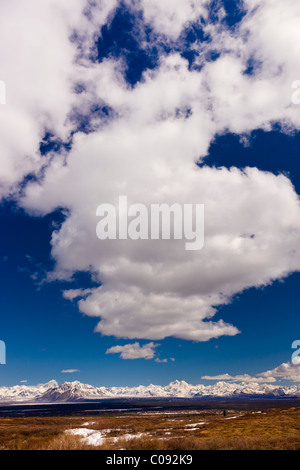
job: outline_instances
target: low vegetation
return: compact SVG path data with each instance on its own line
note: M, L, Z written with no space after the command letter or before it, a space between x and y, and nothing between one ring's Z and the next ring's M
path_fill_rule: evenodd
M212 410L205 412L192 411L188 412L176 411L172 413L158 412L129 413L95 416L2 418L0 420L0 449L21 450L84 450L92 449L107 450L111 449L138 450L250 450L258 449L265 450L300 450L300 407L264 410L260 412L225 410ZM94 436L101 436L101 443L94 440L94 445L90 445L90 441L81 435L72 435L74 429L84 430L88 434L94 432Z

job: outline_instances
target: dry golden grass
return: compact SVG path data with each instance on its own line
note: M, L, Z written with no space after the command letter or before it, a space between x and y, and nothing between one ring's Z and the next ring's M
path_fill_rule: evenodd
M220 410L208 413L186 413L180 412L170 415L163 413L159 414L143 413L133 414L74 417L20 418L0 418L0 449L31 450L86 450L90 449L115 450L119 449L134 450L252 450L300 450L300 408L265 409L262 413L242 412L229 412L225 418ZM101 431L105 438L104 443L98 447L87 445L80 436L69 434L67 430L81 427ZM138 438L134 436L139 434L143 436Z
M74 427L82 423L82 418L62 418L58 417L52 418L31 417L29 418L0 418L0 450L8 449L15 450L35 450L43 448L55 438L62 435L66 429Z
M51 443L45 446L43 450L89 450L94 449L94 446L90 446L82 442L81 438L79 436L63 433L65 434L60 435L51 441Z

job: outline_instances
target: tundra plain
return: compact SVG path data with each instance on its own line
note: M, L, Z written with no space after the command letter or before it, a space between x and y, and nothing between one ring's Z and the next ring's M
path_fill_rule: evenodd
M258 409L258 404L254 407L236 406L226 402L227 407L222 409L221 404L216 409L165 409L137 412L130 411L95 414L64 416L30 416L26 417L5 416L0 418L0 450L171 450L300 450L300 406L291 406L264 408Z

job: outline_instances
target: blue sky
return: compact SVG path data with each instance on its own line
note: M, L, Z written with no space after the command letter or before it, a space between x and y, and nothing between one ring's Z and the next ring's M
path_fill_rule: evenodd
M300 17L300 9L291 2L265 0L254 8L250 1L171 2L147 1L90 2L79 0L60 6L58 0L49 0L43 11L35 0L28 0L27 10L19 10L13 1L3 14L5 25L14 17L22 38L20 49L13 34L4 28L8 51L0 49L0 78L6 83L6 105L0 105L0 122L2 130L0 184L1 209L0 214L1 320L0 339L6 342L8 364L0 366L0 386L43 383L55 378L59 382L76 380L98 386L165 384L177 379L193 383L211 384L226 373L235 381L239 375L250 381L259 374L275 383L293 383L300 380L299 367L291 364L292 342L299 339L300 221L300 107L292 103L292 82L300 78L297 60L300 38L293 19ZM178 244L146 241L99 241L95 234L97 204L114 202L119 195L127 195L134 203L200 203L205 205L205 244L202 251L187 253Z

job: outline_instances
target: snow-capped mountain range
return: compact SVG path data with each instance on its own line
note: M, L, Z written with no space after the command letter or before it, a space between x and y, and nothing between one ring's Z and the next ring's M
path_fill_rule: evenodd
M242 382L238 384L221 381L213 385L193 385L189 384L184 381L175 381L166 386L155 385L132 387L95 387L87 384L83 384L78 381L70 382L65 382L60 385L53 379L49 382L35 386L21 385L10 387L0 387L0 403L26 403L41 402L45 403L64 402L77 402L91 400L127 398L218 398L222 397L231 398L253 397L284 398L300 398L300 386L295 385L289 386L284 386L256 383L248 383Z

